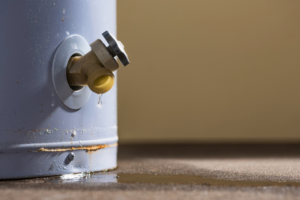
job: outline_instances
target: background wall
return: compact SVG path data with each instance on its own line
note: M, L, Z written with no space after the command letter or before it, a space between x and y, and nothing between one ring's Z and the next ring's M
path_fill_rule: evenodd
M121 68L118 75L119 133L121 143L146 142L200 142L211 141L216 142L253 141L300 141L300 0L257 0L251 1L229 0L224 1L198 0L153 0L149 1L135 0L118 0L118 38L123 42L130 57L131 64L125 68Z

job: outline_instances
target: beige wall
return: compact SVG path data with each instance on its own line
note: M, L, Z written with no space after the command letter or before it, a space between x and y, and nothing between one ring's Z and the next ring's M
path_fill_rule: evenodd
M216 142L225 141L300 141L300 0L257 0L251 1L229 0L123 0L118 0L118 37L124 43L130 57L131 64L127 67L119 70L118 84L119 134L121 143L140 142L199 142L212 141Z

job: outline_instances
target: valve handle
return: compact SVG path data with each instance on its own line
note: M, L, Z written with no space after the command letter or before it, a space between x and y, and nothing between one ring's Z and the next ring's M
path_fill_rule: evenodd
M107 31L106 31L101 35L103 35L106 41L108 42L109 46L107 46L107 48L110 53L114 58L116 55L124 66L128 65L130 63L127 55L124 49L124 48L123 44L119 41L112 35Z

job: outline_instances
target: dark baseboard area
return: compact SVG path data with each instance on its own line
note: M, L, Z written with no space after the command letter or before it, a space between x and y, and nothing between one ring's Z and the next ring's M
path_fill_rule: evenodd
M253 157L257 158L261 157L266 158L285 157L289 158L294 157L300 157L300 143L233 143L231 144L229 143L224 144L220 143L214 143L192 144L184 144L177 143L179 144L119 144L118 150L119 158L136 157L151 157L174 158L222 158L220 157L229 158Z

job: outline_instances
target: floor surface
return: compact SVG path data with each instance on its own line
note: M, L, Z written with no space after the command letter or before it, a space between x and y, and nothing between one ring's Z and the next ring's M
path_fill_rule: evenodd
M119 145L118 168L112 171L69 177L44 178L8 181L0 181L0 200L13 199L81 199L85 198L96 199L201 199L300 199L300 144L246 144L242 145L230 144L225 145L211 144L201 145Z

